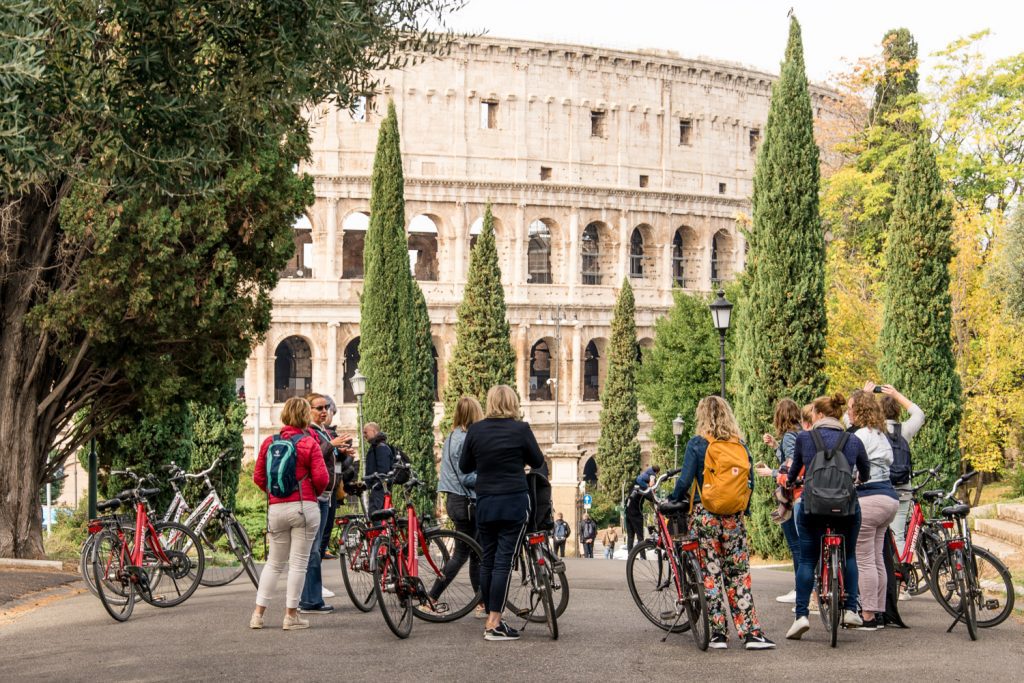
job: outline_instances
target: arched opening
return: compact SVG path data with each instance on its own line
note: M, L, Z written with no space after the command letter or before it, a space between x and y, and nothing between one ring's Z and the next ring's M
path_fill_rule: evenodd
M721 230L712 237L711 260L711 286L715 290L732 277L732 254L733 250L732 239L726 231Z
M433 387L434 401L436 402L440 400L439 394L438 363L438 354L436 346L432 344L431 348L432 354L432 367Z
M637 359L638 363L643 364L646 356L651 350L654 344L654 340L650 338L643 338L638 341L636 346L637 354Z
M475 220L470 228L470 251L476 246L477 240L483 229L483 218L481 217Z
M581 246L582 256L581 267L582 285L601 285L601 250L599 229L597 223L591 223L584 229L581 239Z
M581 479L589 485L593 485L597 484L599 471L595 457L589 457L583 466Z
M685 288L693 288L697 285L695 263L696 235L692 229L686 226L682 226L676 230L673 237L672 248L672 277L674 286Z
M632 233L630 240L630 256L629 277L635 279L644 277L644 238L639 228L635 228Z
M587 345L585 350L583 362L583 401L596 401L600 399L600 356L598 347L593 339Z
M553 359L547 342L542 339L535 343L531 350L529 372L529 397L531 401L552 401L552 388L548 380L550 379Z
M362 279L364 275L363 254L365 246L365 239L369 224L369 214L365 212L355 212L346 217L342 224L343 233L342 240L342 279Z
M303 338L296 336L291 336L279 343L275 352L274 383L274 398L277 403L286 402L289 398L305 396L312 390L312 360L309 345Z
M426 214L422 214L413 218L409 226L408 249L411 270L415 279L421 281L438 281L438 265L437 261L438 243L437 239L438 227L434 219Z
M360 356L359 348L360 346L360 337L355 337L346 346L344 352L343 393L343 403L352 403L356 402L356 398L352 390L351 379L358 367Z
M293 257L289 260L280 273L282 278L312 278L313 254L312 224L307 215L303 214L297 218L293 226L293 239L295 250Z
M541 219L537 219L530 223L528 227L529 242L528 249L528 283L533 284L548 284L552 283L551 264L551 233L547 222Z

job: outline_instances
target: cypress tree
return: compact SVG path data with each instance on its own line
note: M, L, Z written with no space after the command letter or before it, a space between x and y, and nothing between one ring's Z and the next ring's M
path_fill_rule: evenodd
M958 445L962 404L961 385L952 350L949 264L954 254L951 237L953 217L934 155L926 135L922 132L908 155L897 188L889 228L883 296L884 306L883 325L880 339L882 376L879 381L892 384L922 408L928 418L913 442L915 467L937 467L951 478L959 470L960 454Z
M364 402L366 421L378 422L397 444L404 433L403 414L404 410L405 372L411 356L411 333L403 323L408 321L413 283L410 268L405 228L404 183L397 118L394 103L390 101L387 115L381 124L371 180L370 221L366 236L364 252L364 287L361 300L360 345L360 369L367 379L367 389Z
M753 224L747 236L749 254L738 318L738 359L734 368L738 381L737 416L756 460L770 461L773 456L758 438L770 426L775 402L787 396L802 404L825 391L824 353L827 324L824 290L825 247L818 209L819 185L819 153L813 137L813 116L805 71L799 22L793 17L790 22L789 40L779 79L774 83L763 143L757 159L753 195ZM777 553L784 547L779 527L767 521L772 484L762 480L756 490L750 527L751 549L762 554Z
M897 122L893 117L905 108L909 97L917 94L919 77L917 70L917 61L918 47L911 32L905 28L887 30L883 40L884 74L875 87L875 95L869 119L871 123L897 127Z
M403 409L404 421L400 444L410 456L414 470L424 486L416 491L417 509L423 511L433 511L437 484L437 471L434 453L434 402L433 345L428 308L422 291L417 282L412 281L410 286L411 294L410 300L411 308L410 315L406 316L412 342L408 369L405 374L406 384L402 397L405 405Z
M622 485L636 477L640 464L640 447L637 437L639 428L636 381L637 367L637 349L634 294L626 277L619 293L613 315L606 381L601 395L600 430L596 456L601 487L606 495L618 498Z
M442 432L447 432L450 428L456 405L460 397L467 395L474 396L483 404L489 388L500 383L515 387L515 353L512 346L498 261L491 208L489 203L485 208L482 230L472 251L464 295L457 312L456 343L448 368L448 375L443 397L445 409Z

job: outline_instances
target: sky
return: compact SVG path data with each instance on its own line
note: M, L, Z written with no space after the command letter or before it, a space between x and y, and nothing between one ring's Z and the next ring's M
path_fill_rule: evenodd
M834 0L725 0L697 2L689 0L468 0L467 6L449 18L450 26L459 31L479 32L485 30L491 36L599 46L623 49L656 48L676 51L683 57L703 57L739 63L777 74L787 38L787 13L791 7L801 23L808 77L815 82L826 82L831 74L845 72L845 64L880 52L881 39L889 28L908 27L918 41L922 74L929 75L928 56L956 39L986 28L994 32L984 43L985 58L996 59L1024 51L1024 2L1017 0L934 0L930 1Z

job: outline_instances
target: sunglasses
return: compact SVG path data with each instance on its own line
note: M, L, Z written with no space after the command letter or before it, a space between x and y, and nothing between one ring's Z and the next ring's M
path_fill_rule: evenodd
M329 405L323 405L319 406L311 406L311 409L314 410L321 411L325 411L329 409Z

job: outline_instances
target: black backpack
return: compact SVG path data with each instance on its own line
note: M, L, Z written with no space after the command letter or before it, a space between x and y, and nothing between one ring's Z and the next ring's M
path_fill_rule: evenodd
M911 480L912 466L911 454L909 444L901 433L902 424L896 423L893 427L893 432L886 434L892 449L894 458L890 470L890 481L895 487L909 484Z
M827 449L818 431L813 428L810 432L816 448L816 453L806 471L802 496L802 504L807 514L828 517L846 517L856 514L857 496L851 467L842 451L850 435L844 431L833 449Z
M530 513L527 531L531 532L542 531L551 531L555 527L552 490L549 480L542 474L534 470L526 474L530 505Z

